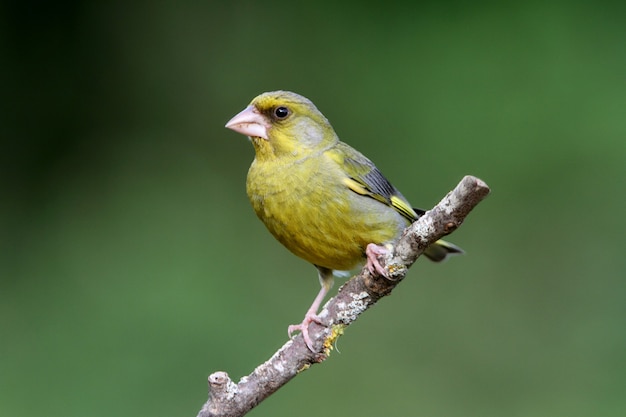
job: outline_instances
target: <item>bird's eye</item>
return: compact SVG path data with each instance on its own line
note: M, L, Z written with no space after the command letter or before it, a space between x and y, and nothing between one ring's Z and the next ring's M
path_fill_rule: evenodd
M281 107L276 107L273 112L274 116L278 119L280 120L285 119L288 115L289 117L290 112L288 108L283 106L279 106Z

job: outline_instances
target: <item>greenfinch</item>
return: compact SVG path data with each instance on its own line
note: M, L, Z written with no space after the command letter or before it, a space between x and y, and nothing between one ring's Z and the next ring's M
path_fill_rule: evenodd
M249 137L255 149L255 158L249 169L246 186L249 199L255 212L275 238L296 255L314 265L318 271L321 289L300 324L289 326L288 332L300 331L309 349L314 351L307 327L313 322L322 324L317 312L325 296L333 284L333 272L350 270L365 262L370 272L385 276L387 271L379 264L378 257L387 253L393 243L408 225L418 219L425 212L413 208L407 200L383 175L369 159L339 139L329 122L310 100L293 92L284 91L262 93L227 123L226 127ZM461 248L441 240L427 248L425 255L435 262L443 261L449 254L462 253Z

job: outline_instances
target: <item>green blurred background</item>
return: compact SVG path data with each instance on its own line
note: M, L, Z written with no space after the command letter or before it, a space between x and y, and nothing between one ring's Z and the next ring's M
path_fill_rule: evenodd
M226 121L263 90L290 89L311 98L332 123L341 138L368 155L415 205L430 208L467 173L482 177L492 188L492 194L451 238L468 253L439 266L420 260L400 287L350 328L328 361L305 372L249 414L253 416L622 416L626 414L626 258L623 252L626 202L626 10L622 2L579 2L364 2L317 1L296 5L284 2L4 2L0 9L0 46L2 53L0 252L0 416L194 416L206 399L206 376L223 369L238 381L285 342L287 325L299 321L319 287L314 269L278 245L253 214L245 195L245 176L254 151L245 138L223 128Z

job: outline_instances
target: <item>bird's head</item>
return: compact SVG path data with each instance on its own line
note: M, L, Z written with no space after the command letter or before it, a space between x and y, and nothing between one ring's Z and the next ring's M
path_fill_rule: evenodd
M309 99L292 92L284 91L275 91L261 94L251 101L249 106L235 116L227 123L226 127L242 134L249 136L255 147L257 158L272 158L288 156L298 158L332 145L338 141L336 134L328 121Z

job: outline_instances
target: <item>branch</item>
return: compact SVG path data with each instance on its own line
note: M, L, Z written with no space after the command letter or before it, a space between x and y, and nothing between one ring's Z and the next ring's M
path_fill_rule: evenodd
M381 262L388 272L389 278L371 275L366 268L341 287L336 296L328 301L319 315L327 326L311 323L309 330L314 346L318 353L311 352L305 344L300 334L283 345L269 360L259 366L249 375L244 377L236 384L231 380L226 372L216 372L209 376L209 398L200 411L197 417L242 416L298 374L313 364L322 362L328 357L335 341L342 334L344 329L381 298L389 294L404 277L408 269L429 245L457 229L473 208L489 194L489 187L479 178L467 176L431 210L426 213L406 229L398 241L393 251Z

